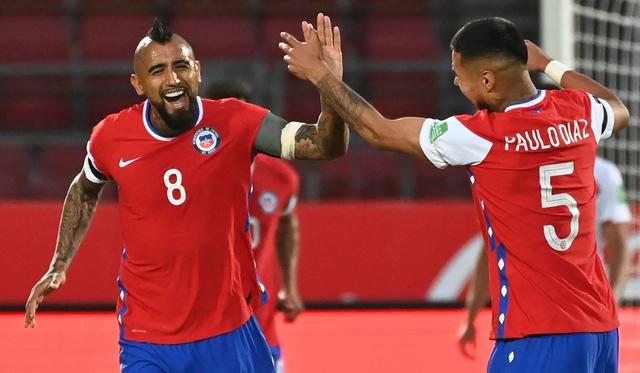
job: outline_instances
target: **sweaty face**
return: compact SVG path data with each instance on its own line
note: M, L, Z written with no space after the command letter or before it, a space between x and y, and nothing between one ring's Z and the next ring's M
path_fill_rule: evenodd
M459 87L462 93L478 110L487 108L485 97L485 91L483 83L483 78L480 70L474 64L468 63L463 65L460 54L456 52L452 52L452 69L455 76L454 81L454 85Z
M164 44L152 42L138 49L134 61L136 72L132 81L134 87L139 95L143 95L148 98L156 112L170 129L176 132L181 132L190 128L195 123L197 112L197 103L196 99L201 78L199 63L195 60L190 46L181 38L174 35L170 41Z

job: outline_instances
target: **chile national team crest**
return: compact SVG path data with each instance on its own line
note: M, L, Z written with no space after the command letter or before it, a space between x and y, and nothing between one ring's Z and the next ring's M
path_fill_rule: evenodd
M272 214L277 209L278 203L278 198L274 192L266 191L260 195L259 200L260 205L263 210L266 214Z
M219 146L220 142L220 137L218 133L213 129L209 127L203 127L195 132L193 139L193 144L195 149L199 152L206 155L210 154L217 150Z

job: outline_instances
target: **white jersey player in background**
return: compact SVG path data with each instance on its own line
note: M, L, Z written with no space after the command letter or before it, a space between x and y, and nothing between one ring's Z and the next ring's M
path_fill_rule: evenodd
M596 232L599 254L608 268L609 279L617 300L621 304L629 273L630 255L627 245L628 239L629 225L632 216L626 198L626 194L621 173L613 163L600 157L596 157L594 171L597 187L596 210ZM476 342L476 335L475 320L479 311L489 300L488 263L485 250L480 250L472 286L467 299L468 318L459 340L459 344L462 354L467 357L475 358L474 354L469 348L470 344L475 350Z

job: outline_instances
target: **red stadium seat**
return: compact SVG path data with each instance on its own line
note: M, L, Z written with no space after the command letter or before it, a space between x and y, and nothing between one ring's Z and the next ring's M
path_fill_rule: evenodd
M289 74L285 80L284 112L280 113L276 113L285 119L310 123L316 123L320 111L320 101L317 89L308 82L299 79Z
M44 149L35 166L36 173L30 185L30 196L37 198L63 199L65 196L70 183L75 175L81 170L86 152L86 145L77 145L52 146Z
M116 60L131 61L136 47L141 38L145 35L149 28L151 23L151 18L147 16L113 16L89 15L81 18L81 24L80 31L83 54L85 60L94 61L112 61Z
M404 73L400 74L386 73L376 73L370 75L368 81L371 100L375 107L388 117L420 116L429 117L434 117L437 112L437 77L435 73Z
M126 74L115 75L93 76L87 78L87 118L89 126L93 126L109 114L116 113L126 108L143 101L144 97L138 96L130 83L129 78Z
M191 45L197 58L201 60L233 58L248 58L253 56L257 53L256 32L255 27L248 17L222 17L200 16L183 16L175 19L171 24L171 29L186 39Z
M469 185L469 180L466 171L463 167L450 167L443 169L438 169L428 160L417 160L412 160L412 167L415 182L414 187L415 198L424 199L438 199L443 198L466 199L472 198Z
M71 111L72 96L71 81L69 77L53 77L49 76L41 77L5 77L2 81L2 87L11 95L0 95L0 128L20 130L47 130L68 127L71 123L72 116Z
M29 156L27 148L15 146L2 146L0 149L0 199L5 199L26 197L26 190L27 180L30 168Z
M368 18L366 22L367 26L366 31L368 35L366 42L367 45L368 57L374 59L427 59L436 57L438 54L438 46L436 30L430 18L424 16L420 17L414 16L379 16L375 15Z
M32 63L55 62L64 62L69 59L70 49L68 26L64 17L51 15L0 15L0 35L5 35L0 40L0 63Z

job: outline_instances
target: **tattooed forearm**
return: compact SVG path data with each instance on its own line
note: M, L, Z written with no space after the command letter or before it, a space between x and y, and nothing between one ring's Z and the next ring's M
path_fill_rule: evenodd
M56 269L65 270L67 269L77 251L88 229L95 212L102 191L103 185L94 184L86 180L83 174L77 176L72 183L69 189L65 200L60 223L55 253L51 266Z
M326 74L322 79L318 81L317 86L321 95L338 113L342 118L351 125L357 126L365 108L372 108L369 103L343 83L335 78L330 74Z
M322 159L322 154L319 148L317 139L318 135L318 127L314 125L305 125L300 128L296 134L295 153L296 159Z

